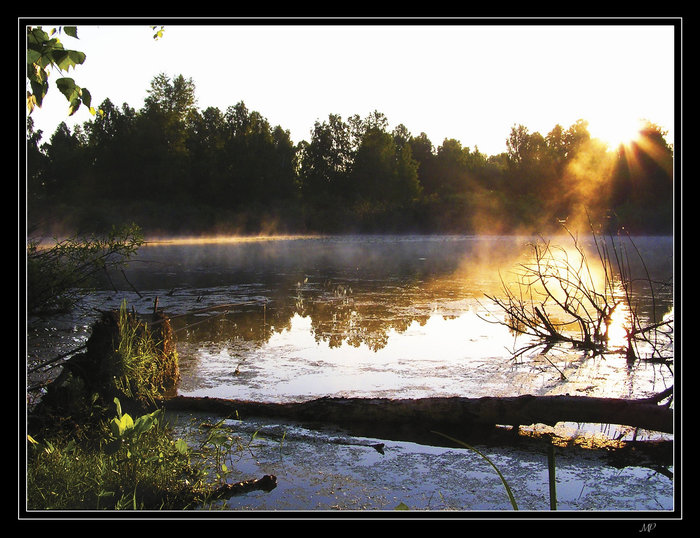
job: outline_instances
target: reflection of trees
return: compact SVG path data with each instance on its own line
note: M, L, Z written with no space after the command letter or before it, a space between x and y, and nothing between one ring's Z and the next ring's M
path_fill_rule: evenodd
M378 237L361 240L325 239L305 241L281 241L222 246L166 247L149 251L149 257L169 267L172 259L183 260L183 269L165 278L158 274L158 285L167 288L178 286L175 296L184 293L197 300L197 307L210 307L211 311L187 314L172 320L179 339L197 344L246 342L246 347L263 345L274 335L290 328L294 315L308 318L315 340L334 348L344 344L378 350L385 346L391 331L403 332L414 322L424 324L437 305L455 307L454 313L461 313L466 306L465 299L480 299L500 291L499 272L523 261L522 256L529 252L523 238L494 237L486 243L468 238L412 241L389 241ZM651 242L643 247L650 261L646 269L660 277L668 270L668 247ZM652 305L657 308L656 319L666 313L671 297L656 295L656 302L648 301L639 285L636 291L638 316L654 318ZM136 273L129 279L142 289L150 283ZM181 302L179 309L189 311ZM233 305L220 308L222 303Z
M312 330L316 341L325 341L331 348L338 347L344 343L357 347L364 345L376 352L388 343L388 333L392 330L403 333L415 320L424 323L428 316L412 308L415 297L409 290L393 289L394 293L374 293L366 297L346 297L328 300L321 296L312 297L303 302L303 308L297 313L311 319Z
M313 283L295 287L292 293L283 293L278 289L269 300L211 312L205 316L193 314L182 316L173 321L180 339L193 343L219 342L241 340L259 345L266 343L272 335L290 329L293 316L308 317L311 321L311 328L316 342L324 342L333 349L346 343L354 347L365 345L375 352L387 345L389 331L403 332L415 321L424 324L429 316L428 307L420 308L416 303L430 304L416 286L392 286L388 288L355 290L347 284L326 282L317 286Z

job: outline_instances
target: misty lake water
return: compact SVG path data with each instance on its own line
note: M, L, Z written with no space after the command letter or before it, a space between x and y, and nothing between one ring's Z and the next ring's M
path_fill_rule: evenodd
M485 295L498 294L503 282L529 249L527 237L423 236L344 236L205 241L164 241L143 246L124 274L128 278L113 277L113 288L95 291L84 303L89 309L118 309L123 300L138 312L150 312L155 301L170 316L176 333L181 375L178 394L273 402L301 401L324 396L408 398L431 396L462 396L467 397L565 394L633 398L649 396L673 384L672 373L665 367L638 360L631 368L620 355L587 356L568 350L545 357L535 353L512 360L511 351L527 342L502 326L503 315ZM270 473L277 475L279 486L271 492L256 492L229 500L224 506L233 509L274 510L391 509L401 502L418 509L509 510L510 506L494 471L472 452L405 441L388 442L384 455L354 444L326 443L321 456L318 441L339 432L311 432L302 425L284 424L286 445L279 442L279 422L228 421L236 431L269 432L269 440L233 464L243 479ZM669 510L673 509L673 479L646 468L611 468L599 454L566 454L557 459L560 509L568 510ZM506 475L522 509L547 510L547 464L540 454L491 447L489 455ZM67 318L33 327L28 335L30 361L46 357L46 335L51 334L50 352L55 354L85 341L91 320ZM668 281L673 273L673 240L669 237L634 238L652 279ZM673 297L671 290L652 296L642 289L634 299L644 320L672 313ZM582 434L617 437L631 434L617 425L558 425L568 435Z

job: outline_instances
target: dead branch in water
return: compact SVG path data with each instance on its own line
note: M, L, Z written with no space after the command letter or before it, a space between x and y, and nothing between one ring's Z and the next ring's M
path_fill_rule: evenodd
M220 486L208 495L212 499L225 499L235 495L240 495L251 491L260 490L268 492L276 488L277 484L277 480L275 475L265 475L258 479L251 479L230 484L224 484Z
M636 281L631 275L629 258L620 244L608 244L593 233L597 258L595 266L588 259L585 249L576 236L567 230L573 244L571 249L553 245L544 239L531 243L531 259L519 266L512 282L506 282L501 276L502 296L486 295L489 300L505 313L504 321L495 322L506 326L515 333L532 337L534 342L512 352L517 357L533 349L545 346L545 353L556 344L571 344L574 348L597 354L608 352L624 352L629 363L639 358L638 343L645 342L651 350L648 359L671 364L672 358L664 355L663 351L672 341L673 316L660 321L654 319L644 326L633 302L632 285ZM619 308L628 313L625 327L626 347L614 350L609 347L609 331L613 317ZM646 272L646 278L642 280L649 285L654 307L655 301L654 286L640 253L629 238Z

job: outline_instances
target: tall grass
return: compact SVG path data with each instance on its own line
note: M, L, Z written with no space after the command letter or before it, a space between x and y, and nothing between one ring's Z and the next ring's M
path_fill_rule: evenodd
M128 314L125 301L120 308L119 319L119 341L112 360L114 371L112 377L116 389L128 397L142 401L153 402L159 397L162 390L161 374L163 360L151 333L147 325L143 324Z

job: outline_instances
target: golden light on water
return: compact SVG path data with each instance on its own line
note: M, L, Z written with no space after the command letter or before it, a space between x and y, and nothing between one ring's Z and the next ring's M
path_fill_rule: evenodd
M627 332L630 328L631 316L629 309L625 303L619 303L614 310L607 325L608 344L612 349L625 347L627 344Z
M232 244L258 242L309 239L317 238L321 236L309 235L277 235L273 234L269 235L264 234L260 235L238 235L233 234L229 235L188 236L176 237L154 237L147 240L147 245L194 245L217 244Z

